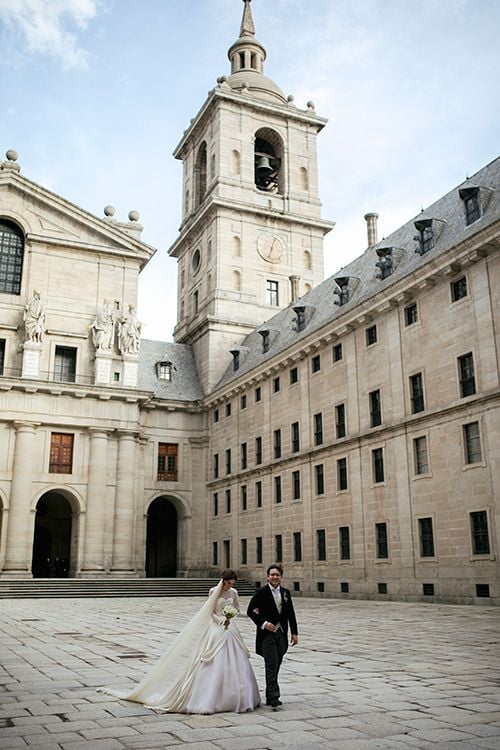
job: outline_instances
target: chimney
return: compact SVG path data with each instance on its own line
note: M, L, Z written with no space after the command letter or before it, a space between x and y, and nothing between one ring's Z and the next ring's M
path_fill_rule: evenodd
M300 277L296 275L291 275L289 278L291 286L291 303L295 302L299 297L299 283Z
M378 243L377 221L379 217L378 213L371 212L373 213L367 213L364 217L367 223L367 227L368 247L372 247L374 245Z

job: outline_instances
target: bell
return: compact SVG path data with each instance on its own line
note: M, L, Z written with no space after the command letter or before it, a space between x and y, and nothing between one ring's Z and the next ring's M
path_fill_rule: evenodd
M271 166L269 158L266 156L259 156L256 166L256 171L259 178L264 179L268 177L273 174L274 170Z

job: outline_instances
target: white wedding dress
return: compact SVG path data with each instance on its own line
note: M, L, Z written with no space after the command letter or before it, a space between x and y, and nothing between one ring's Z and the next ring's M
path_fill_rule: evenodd
M221 580L216 588L210 590L208 601L192 619L152 669L134 689L129 691L101 688L101 691L119 698L141 703L156 710L179 713L211 714L221 712L243 712L255 709L261 701L255 676L249 660L249 653L233 618L226 630L223 625L225 618L223 610L228 603L240 612L237 590L233 589L223 592Z

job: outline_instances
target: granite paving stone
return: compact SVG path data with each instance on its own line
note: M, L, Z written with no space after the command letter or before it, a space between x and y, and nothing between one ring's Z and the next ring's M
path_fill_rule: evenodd
M263 705L251 713L202 716L161 713L96 692L97 686L132 686L149 668L182 626L204 601L201 597L169 599L78 599L2 600L0 618L0 750L151 750L177 747L190 750L310 750L500 750L500 611L495 608L432 604L295 598L301 632L300 643L285 656L281 679L283 707L276 712ZM250 649L254 648L254 626L244 617L237 623ZM261 691L264 686L263 661L252 653L251 659Z

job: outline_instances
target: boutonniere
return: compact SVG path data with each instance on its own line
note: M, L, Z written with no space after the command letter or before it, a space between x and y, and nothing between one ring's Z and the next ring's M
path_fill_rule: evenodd
M283 595L283 600L285 603L288 602L288 595L286 594Z

